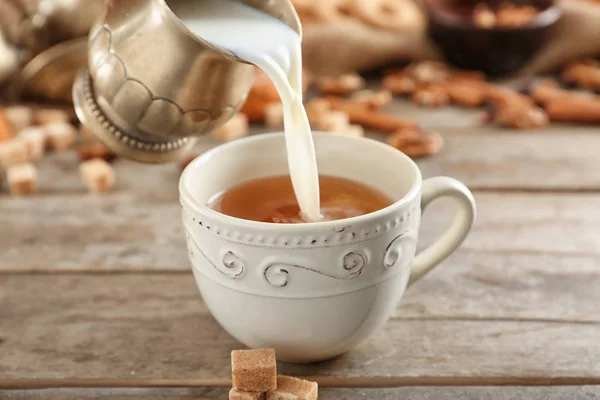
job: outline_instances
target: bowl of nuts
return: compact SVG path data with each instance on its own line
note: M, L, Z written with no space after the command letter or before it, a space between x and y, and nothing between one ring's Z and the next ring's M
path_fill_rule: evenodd
M424 0L429 20L428 34L439 47L448 62L458 68L484 71L488 76L505 76L515 73L527 64L549 39L549 34L552 28L559 20L562 14L561 8L552 0Z

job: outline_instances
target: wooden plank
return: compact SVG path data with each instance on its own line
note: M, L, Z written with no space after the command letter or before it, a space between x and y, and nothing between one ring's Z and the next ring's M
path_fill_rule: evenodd
M549 254L498 254L483 252L463 251L455 255L408 290L395 314L397 318L444 320L534 321L543 322L570 322L582 324L600 322L600 311L597 306L600 302L600 270L597 257L575 256L566 257Z
M461 180L472 189L518 189L541 190L600 190L600 175L595 172L596 161L600 156L600 128L596 126L557 124L533 131L520 131L481 123L484 110L472 110L452 106L435 109L419 106L405 100L397 99L388 107L388 111L419 123L424 129L437 131L444 135L446 147L439 155L417 161L424 176L449 175ZM376 138L385 139L385 136L375 135Z
M596 127L575 127L553 126L540 131L528 132L503 131L493 127L477 127L470 129L439 129L445 138L446 148L438 155L418 162L424 176L448 175L460 179L472 189L508 189L553 190L557 191L572 190L583 191L600 189L600 174L595 172L594 166L600 155L600 129Z
M319 394L319 400L361 400L365 399L376 400L431 400L435 399L454 400L558 400L567 399L571 400L590 399L600 396L600 387L592 386L581 387L458 387L454 388L440 387L384 389L320 389ZM227 390L187 389L160 390L152 389L100 389L80 390L58 389L56 390L32 391L0 391L0 398L15 400L53 400L84 399L129 400L133 399L146 400L175 400L184 399L207 400L227 399Z
M168 271L188 271L189 267L176 191L166 189L152 193L128 190L105 196L85 196L59 195L19 199L0 199L0 271L128 271L145 270ZM600 257L600 236L595 234L600 230L600 194L562 194L476 193L478 208L478 220L471 234L460 251L468 251L510 255L521 254L541 254L584 258L591 261ZM439 200L424 215L421 233L420 248L429 243L449 224L454 211L451 201Z
M228 378L230 350L242 347L221 329L206 310L190 276L156 274L86 275L5 275L1 276L0 307L0 378L64 378L73 377L190 379L195 378ZM412 288L398 312L383 331L350 353L332 361L312 366L281 364L282 373L298 375L324 375L360 377L439 376L600 377L599 314L592 306L598 303L598 271L587 279L593 287L588 294L582 277L568 285L572 303L554 310L554 319L539 319L534 316L538 310L551 309L560 302L561 295L556 282L562 278L569 280L569 274L537 279L538 290L531 289L513 301L505 299L494 309L492 297L482 296L481 310L475 311L477 302L473 297L464 300L461 311L449 310L443 296L424 305L419 296L438 297L435 282L429 282L430 287ZM508 292L497 296L502 299L521 290L514 281L507 284ZM510 315L516 306L522 317L514 318ZM541 289L546 281L551 286L549 292ZM451 313L462 313L462 318L450 318ZM583 309L579 315L574 315L579 306ZM559 301L552 301L553 295L559 296ZM568 318L561 321L563 311ZM442 285L440 292L448 293Z
M551 190L600 190L600 175L595 173L596 161L600 156L600 136L598 127L554 125L539 131L522 132L474 123L469 119L455 118L443 111L433 111L422 123L427 129L436 130L444 135L446 142L445 150L437 156L423 159L418 162L425 176L444 174L456 177L473 189L490 189L501 188ZM146 191L176 190L178 171L175 164L157 165L142 164L127 160L116 161L119 190L132 189ZM77 159L73 151L56 154L50 154L42 160L40 168L40 191L42 195L73 193L85 193L84 188L77 175ZM202 138L194 151L201 152L218 143L209 138ZM373 135L374 138L385 139L383 135ZM449 121L442 126L437 121ZM256 127L257 132L265 130Z
M418 318L437 319L476 319L499 320L509 319L538 320L550 320L588 322L600 321L600 311L596 305L600 303L600 275L597 258L582 256L559 257L554 255L516 254L506 255L481 252L465 251L458 253L407 291L395 316L410 319ZM87 277L69 276L54 280L50 277L1 277L0 282L6 282L6 288L12 281L18 287L24 279L28 281L29 292L43 292L46 285L56 286L65 292L69 292L70 302L77 304L85 304ZM124 280L121 274L103 277L97 281L115 298L125 298L130 292L130 286L148 286L148 295L162 292L165 283L163 274L130 275ZM189 294L189 300L197 295L191 274L186 273L180 276L169 277L175 286ZM6 300L20 293L5 292ZM73 287L83 287L82 291L73 291ZM29 297L20 297L20 301L27 302ZM64 286L71 281L77 282L70 286Z

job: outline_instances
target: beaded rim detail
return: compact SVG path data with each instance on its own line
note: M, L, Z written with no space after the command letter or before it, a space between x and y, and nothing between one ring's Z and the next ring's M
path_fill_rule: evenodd
M111 122L102 111L95 100L93 91L91 75L87 72L83 87L83 93L85 101L95 119L99 122L103 129L109 133L123 144L133 149L141 150L158 153L165 153L177 150L183 147L189 142L189 138L181 138L176 140L159 142L145 142L130 136L122 131Z
M230 242L255 247L286 248L318 248L362 242L373 239L388 232L400 229L405 229L404 224L411 220L415 214L420 214L420 206L414 206L400 214L375 224L367 229L359 229L349 226L339 230L333 230L328 234L316 236L312 235L304 236L265 236L263 232L252 235L244 235L236 230L221 229L218 225L206 218L200 219L193 215L183 208L183 216L195 227L187 229L199 230L208 234L221 237Z

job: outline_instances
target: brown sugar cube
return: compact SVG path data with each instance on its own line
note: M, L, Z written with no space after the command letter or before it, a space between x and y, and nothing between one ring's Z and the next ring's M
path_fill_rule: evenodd
M268 394L267 395L266 400L299 400L298 396L295 395L290 393L278 391L266 393Z
M366 84L366 80L356 73L352 73L348 74L344 74L337 77L323 77L317 80L317 87L322 93L329 94L343 95L352 93L364 88Z
M6 141L12 139L14 136L14 129L12 123L4 111L0 108L0 142Z
M277 388L277 380L276 359L274 349L260 349L256 350L234 350L231 354L233 388L240 391L248 391L261 392L272 391Z
M99 193L108 191L114 187L116 179L114 170L109 163L102 159L91 159L80 164L79 170L81 178L91 193Z
M362 137L365 135L364 129L361 125L351 124L351 125L347 126L342 133L347 136Z
M21 164L13 165L7 169L7 179L11 195L17 196L35 193L38 188L38 180L36 168L32 163L23 163Z
M277 389L274 391L267 392L266 400L317 400L318 396L318 385L316 382L312 382L297 378L285 376L277 376Z
M266 394L265 392L251 392L239 391L235 389L232 388L229 393L229 400L265 400Z
M58 123L53 123L47 124L43 127L47 137L48 142L50 145L50 147L56 151L66 150L73 146L75 142L77 133L75 128L69 123L60 122Z
M28 154L29 160L37 160L41 159L44 153L46 142L46 136L43 128L34 126L30 126L21 131L18 136L20 138L27 144Z
M350 121L348 113L341 111L330 111L322 117L318 125L318 128L324 131L329 132L342 132L348 128Z
M5 109L5 113L7 117L10 121L15 131L18 132L34 124L34 114L33 110L29 107L25 106L12 106Z
M266 106L265 111L265 123L267 127L272 128L282 128L284 125L284 118L283 103L271 103Z
M35 122L40 125L44 125L54 123L70 123L70 117L67 112L61 110L55 109L39 109L34 112L35 118Z
M6 168L12 165L23 163L30 161L29 157L29 153L28 146L26 141L20 138L16 138L11 140L0 143L0 166Z
M331 104L327 99L323 98L317 98L309 101L305 106L306 112L310 123L316 126L318 125L323 117L330 112L331 108Z
M218 140L226 142L241 138L248 135L249 131L249 122L248 117L244 114L238 113L214 131L214 135Z

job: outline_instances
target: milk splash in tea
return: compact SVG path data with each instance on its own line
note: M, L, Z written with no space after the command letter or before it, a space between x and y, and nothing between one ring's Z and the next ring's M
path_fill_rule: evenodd
M168 1L172 10L188 29L201 38L214 45L230 51L238 57L259 67L270 77L277 89L284 107L284 124L289 170L296 198L303 216L311 222L320 219L320 203L318 174L315 150L309 123L302 101L302 66L301 39L298 33L277 19L267 14L238 1L230 0L199 0L195 1Z

